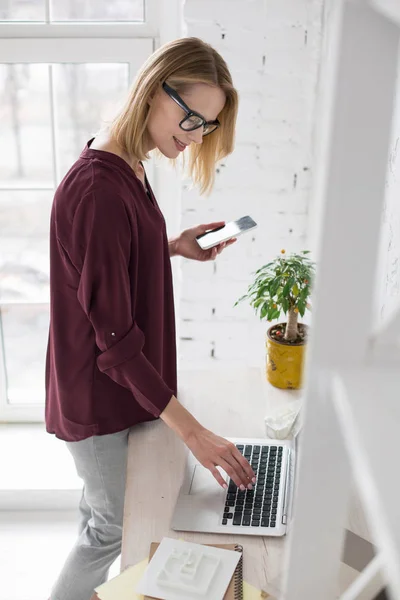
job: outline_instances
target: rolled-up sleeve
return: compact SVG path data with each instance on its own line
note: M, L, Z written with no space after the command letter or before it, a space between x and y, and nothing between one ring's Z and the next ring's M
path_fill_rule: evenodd
M79 302L91 323L95 334L96 344L100 352L97 358L97 367L117 383L131 391L136 401L148 412L158 417L167 405L174 393L164 381L160 374L143 353L145 342L145 335L134 320L129 264L131 259L132 237L136 232L130 221L123 200L109 190L99 190L84 197L75 212L72 230L71 246L73 259L80 274L80 281L77 293Z

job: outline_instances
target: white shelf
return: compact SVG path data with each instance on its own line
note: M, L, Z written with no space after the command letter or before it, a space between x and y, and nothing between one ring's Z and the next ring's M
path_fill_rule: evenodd
M396 442L400 425L400 366L399 313L394 314L374 332L372 323L376 308L377 275L380 271L379 259L389 151L391 147L394 104L398 87L400 28L400 0L336 0L327 3L322 67L320 120L318 124L319 149L313 193L320 206L319 249L313 318L313 329L308 350L307 386L303 424L304 431L298 472L296 506L287 566L286 600L307 600L311 597L333 600L347 504L353 482L357 483L372 536L384 566L383 581L394 599L400 599L400 479L398 475ZM346 597L372 600L376 595L366 587L376 581L379 564L378 559L363 574ZM321 526L326 515L328 522Z
M373 366L366 368L353 369L336 375L333 382L334 393L333 398L356 482L361 492L373 535L383 555L383 562L391 583L394 597L400 598L400 478L398 477L397 444L400 420L400 370Z

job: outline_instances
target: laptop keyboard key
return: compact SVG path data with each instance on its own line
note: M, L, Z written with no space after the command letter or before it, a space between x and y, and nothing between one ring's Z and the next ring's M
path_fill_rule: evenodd
M233 525L240 525L242 520L242 515L241 513L237 513L235 512L233 519Z
M251 520L251 516L249 515L245 515L243 516L242 525L245 526L250 526Z
M225 518L223 518L222 523L224 525L228 524L227 523L227 519Z
M262 518L261 521L261 527L269 527L269 519L267 518Z

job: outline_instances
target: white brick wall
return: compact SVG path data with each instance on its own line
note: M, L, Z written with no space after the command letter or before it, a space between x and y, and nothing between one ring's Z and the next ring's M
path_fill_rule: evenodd
M181 296L179 308L180 368L211 366L223 363L257 365L264 363L264 336L266 329L247 304L233 309L235 300L245 292L255 270L284 249L297 251L307 247L309 193L312 173L312 121L318 72L321 26L321 0L186 0L184 8L186 35L200 37L214 46L226 59L240 96L236 151L218 167L215 191L207 198L201 198L196 191L183 187L181 229L203 222L235 219L249 213L260 225L255 233L246 235L219 257L215 263L196 264L192 261L182 261Z

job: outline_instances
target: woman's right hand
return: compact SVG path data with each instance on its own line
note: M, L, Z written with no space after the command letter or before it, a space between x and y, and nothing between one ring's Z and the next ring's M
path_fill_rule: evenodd
M195 457L205 468L209 469L211 473L219 484L226 490L227 485L217 467L221 467L240 489L252 489L252 485L257 481L253 470L248 462L233 443L200 426L193 431L184 441Z
M234 482L239 487L243 490L247 488L251 489L252 484L256 482L255 474L247 460L241 454L234 444L223 438L216 435L201 425L185 407L178 401L176 397L172 396L169 403L160 415L161 419L180 437L200 463L210 471L220 485L226 489L226 484L217 467L221 467Z

